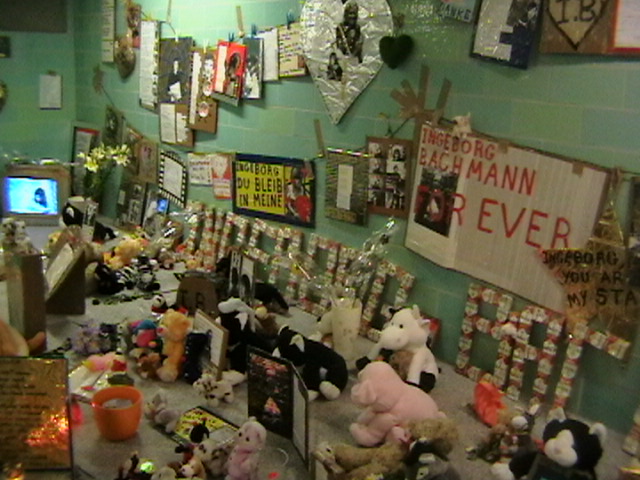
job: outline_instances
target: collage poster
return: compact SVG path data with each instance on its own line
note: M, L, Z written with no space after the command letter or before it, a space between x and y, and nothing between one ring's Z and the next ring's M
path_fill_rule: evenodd
M297 159L245 154L237 154L236 159L233 163L233 211L238 214L268 219L305 227L313 227L315 220L315 179L313 163Z

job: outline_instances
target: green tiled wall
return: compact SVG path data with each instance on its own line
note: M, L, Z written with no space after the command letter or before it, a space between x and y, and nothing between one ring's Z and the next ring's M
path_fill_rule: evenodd
M72 122L76 119L75 64L73 23L68 21L68 33L45 33L8 32L0 30L0 35L10 37L11 47L11 58L0 58L0 79L7 84L9 91L8 101L0 115L0 160L17 155L34 159L45 157L53 157L67 162L70 158L70 147L72 132ZM62 96L63 109L59 110L39 110L39 76L51 71L62 76L63 91Z
M330 123L319 94L309 78L286 80L266 85L264 100L244 102L239 108L221 105L218 135L197 132L196 151L234 150L311 159L317 152L313 120L320 119L327 146L356 149L364 146L366 135L384 135L389 127L395 130L401 126L397 106L388 93L405 79L416 85L422 63L432 69L429 102L434 106L442 80L447 77L453 84L445 114L447 118L471 112L474 129L537 148L610 167L619 166L631 172L640 171L640 63L634 59L540 55L535 56L529 69L522 71L468 57L473 26L439 18L434 12L434 0L391 0L392 11L406 15L404 31L417 42L409 62L395 70L384 68L337 126ZM129 80L122 81L112 65L100 64L100 0L75 0L73 9L74 40L66 39L67 55L75 42L75 66L66 55L65 67L76 73L75 89L66 100L77 103L76 120L102 126L105 106L112 98L116 108L123 110L129 123L147 136L158 140L158 116L137 107L137 69ZM620 431L628 431L640 399L640 358L635 347L629 362L623 364L587 347L569 409L599 420ZM462 274L445 270L403 247L404 225L401 221L400 231L389 248L389 257L419 278L410 300L419 304L424 310L442 319L443 326L435 352L441 360L454 362L467 289L472 279ZM199 44L212 44L236 29L236 5L241 5L246 30L253 23L262 28L284 23L288 11L299 16L301 2L294 0L191 0L172 3L171 23L179 35L192 35ZM42 112L34 112L31 122L18 124L15 110L0 114L0 139L13 138L10 146L32 144L34 151L67 151L69 137L51 132L54 128L34 135L30 124L45 122ZM324 162L320 159L316 164L319 183L316 232L354 246L361 245L365 238L387 220L383 216L371 216L368 227L352 226L323 218ZM63 69L43 62L53 60L38 47L35 39L29 43L29 64L16 77L30 83L29 69ZM141 0L146 17L167 20L167 2ZM189 196L230 210L230 202L214 201L209 188L195 187ZM107 96L95 91L92 83L95 66L103 69ZM34 92L15 87L22 108L31 108ZM410 139L414 127L410 122L399 129L398 136ZM118 10L117 33L124 31L124 13ZM6 77L5 65L13 65L0 60L0 78ZM32 38L20 35L14 41L19 48L21 39ZM165 36L174 36L170 28L164 27ZM11 137L4 137L6 129L11 130ZM52 145L42 135L55 141Z

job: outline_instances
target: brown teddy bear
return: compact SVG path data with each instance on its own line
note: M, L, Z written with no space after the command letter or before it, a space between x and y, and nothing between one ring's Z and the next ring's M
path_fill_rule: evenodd
M157 372L158 377L165 382L172 382L176 380L180 374L184 357L186 337L191 330L193 325L192 320L185 314L170 308L163 316L157 331L158 335L162 338L163 344L162 354L165 358Z
M453 420L445 417L439 417L410 422L406 429L407 437L406 442L390 442L378 447L365 448L342 444L331 446L325 442L319 445L314 454L333 475L336 480L364 480L376 475L388 475L403 471L405 467L404 462L409 452L409 446L414 442L428 443L433 451L444 458L451 452L458 440L459 436L457 426Z

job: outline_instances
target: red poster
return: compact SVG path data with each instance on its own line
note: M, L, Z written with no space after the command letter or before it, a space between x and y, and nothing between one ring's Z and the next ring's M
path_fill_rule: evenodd
M218 99L232 103L237 104L242 94L244 77L246 65L247 47L239 43L224 41L219 41L216 56L216 66L214 80L214 92Z

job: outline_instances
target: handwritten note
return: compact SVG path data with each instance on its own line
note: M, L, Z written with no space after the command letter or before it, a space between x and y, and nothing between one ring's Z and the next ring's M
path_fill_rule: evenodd
M304 76L307 72L304 59L301 35L301 23L290 23L292 24L278 27L279 70L279 77L285 77Z
M67 368L65 359L45 359L26 357L5 357L0 359L0 423L0 459L11 459L22 463L25 469L64 469L71 468L71 449L67 403Z

